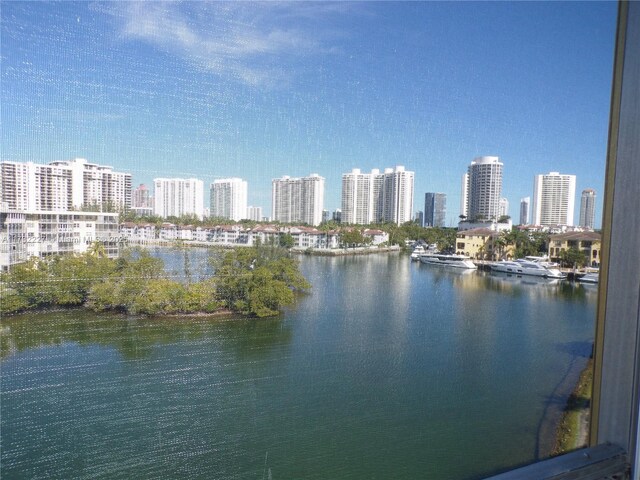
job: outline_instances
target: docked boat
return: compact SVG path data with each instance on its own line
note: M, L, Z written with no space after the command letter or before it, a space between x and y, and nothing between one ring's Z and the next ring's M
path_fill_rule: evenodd
M420 256L423 254L427 253L427 249L425 249L423 245L419 244L421 245L416 246L410 255L411 260L415 261L419 260Z
M546 262L533 261L525 259L520 259L512 261L502 261L494 263L490 266L492 271L518 275L528 275L537 276L545 278L563 278L567 277L556 267L544 263Z
M418 244L412 252L410 256L411 260L418 261L421 255L430 253L434 253L438 250L436 244L427 245L423 244Z
M580 282L593 284L597 284L599 280L599 272L590 272L576 279Z
M427 253L420 256L420 261L426 264L439 265L457 268L468 269L476 269L476 266L469 257L463 255L435 253Z

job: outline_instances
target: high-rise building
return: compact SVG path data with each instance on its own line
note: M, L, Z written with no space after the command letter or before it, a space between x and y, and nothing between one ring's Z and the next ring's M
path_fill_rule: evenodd
M520 199L520 222L519 220L520 225L529 225L529 215L530 201L530 197L525 197Z
M324 198L324 183L325 179L317 174L312 174L308 177L292 178L288 176L272 180L272 216L275 221L287 223L300 222L318 226L321 222Z
M152 203L152 198L150 190L144 184L140 184L137 188L133 190L132 197L132 208L153 208Z
M396 166L395 169L387 168L384 173L383 210L383 220L394 223L398 225L412 220L414 189L414 172L405 170L403 166Z
M500 216L500 203L502 184L503 164L498 157L492 156L475 157L468 168L467 175L463 176L462 195L461 199L464 203L461 208L462 214L472 221L483 220L497 220Z
M113 211L131 207L131 174L114 172L112 167L88 163L85 159L78 158L68 161L56 161L47 165L30 162L25 163L5 161L0 163L0 201L6 203L11 210L26 211L64 211L75 209L90 208L97 211Z
M215 217L229 219L237 221L247 218L247 201L248 191L247 182L239 178L231 178L227 179L216 179L210 186L210 216Z
M414 185L414 172L405 170L403 166L397 166L394 168L387 168L382 174L379 169L374 169L369 173L363 173L358 169L353 169L352 172L343 174L342 181L342 223L367 224L375 222L387 221L399 224L412 220Z
M504 198L500 198L499 203L499 217L502 217L509 216L509 204L508 199L503 197Z
M376 208L382 204L382 183L379 170L375 169L370 173L362 173L360 169L354 169L349 173L342 174L342 193L341 200L342 222L350 224L369 224L382 218L382 208ZM379 187L374 190L374 183Z
M424 221L423 227L444 227L446 219L446 194L442 193L437 193L429 192L425 194Z
M468 173L462 174L461 183L461 187L460 210L460 217L468 217L468 204L469 182L469 177Z
M533 216L533 224L538 225L563 225L572 226L574 223L573 219L574 213L575 191L576 175L571 175L561 174L557 172L551 172L547 174L536 175L534 181Z
M580 208L580 212L579 225L583 227L593 229L595 221L595 206L596 194L595 190L591 189L586 189L582 191Z
M247 206L247 211L246 218L250 220L257 221L263 221L262 207L251 206Z
M203 191L204 187L203 181L193 178L188 179L174 178L158 178L154 180L154 214L165 218L171 216L194 215L202 219L204 212L204 195Z

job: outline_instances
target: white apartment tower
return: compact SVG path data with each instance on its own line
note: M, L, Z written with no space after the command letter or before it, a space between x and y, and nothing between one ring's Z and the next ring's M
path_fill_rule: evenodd
M375 222L387 221L399 224L412 220L414 188L414 172L406 171L403 166L398 166L394 169L388 167L382 174L378 169L374 169L369 173L363 173L358 169L354 169L350 172L342 175L341 219L342 223L359 224L367 224Z
M376 213L376 206L383 202L376 202L376 197L374 194L374 184L377 177L381 177L378 169L374 169L371 173L362 173L360 169L353 169L350 173L346 173L342 175L341 209L342 213L341 222L351 224L368 224L381 218L382 214L381 209ZM381 193L382 189L378 187L377 192L379 198ZM378 186L383 182L377 181Z
M471 163L466 174L463 178L461 201L464 202L460 212L471 220L497 220L500 216L500 203L502 186L503 164L497 156L484 156L475 158Z
M468 192L469 177L468 173L462 174L461 185L461 190L460 211L460 215L466 217L468 216L468 196L469 190Z
M314 226L321 224L324 199L324 185L325 179L317 174L312 174L308 177L294 178L286 176L272 180L272 214L273 220L286 223L303 222Z
M580 212L579 225L583 227L593 229L595 220L595 206L596 194L595 190L591 189L586 189L582 191L580 208Z
M246 218L250 220L257 221L262 221L263 219L262 207L256 206L249 206L248 205L247 210Z
M383 215L384 221L394 222L398 225L412 220L413 212L414 180L414 172L405 170L403 166L396 166L395 169L387 168L384 174Z
M119 209L131 207L131 174L114 172L112 167L88 163L86 159L77 158L69 161L56 161L47 165L30 162L25 163L5 161L0 163L0 201L6 202L11 209L21 211L64 211L89 207L101 211L115 211Z
M499 217L508 216L509 216L509 204L508 199L503 197L504 198L500 198L499 203Z
M520 218L519 225L529 225L529 215L530 201L530 197L525 197L520 199Z
M165 218L170 216L195 215L200 219L202 219L204 211L203 181L193 178L188 179L174 178L158 178L154 180L154 214Z
M217 217L239 221L247 218L247 201L248 191L247 182L239 178L231 178L227 179L219 179L210 184L210 216Z
M562 225L573 226L576 176L572 175L561 174L557 172L551 172L548 174L536 175L534 181L533 216L533 224L538 225Z

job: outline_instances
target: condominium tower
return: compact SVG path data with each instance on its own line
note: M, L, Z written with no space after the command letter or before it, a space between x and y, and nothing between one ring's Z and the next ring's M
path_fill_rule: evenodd
M446 219L446 194L442 193L427 192L425 196L424 219L423 226L428 227L444 227Z
M467 174L463 176L461 213L471 220L497 220L500 216L500 202L502 186L503 164L498 157L492 156L475 157L468 168Z
M247 209L247 213L245 218L255 221L262 221L263 219L262 207L256 206L248 206Z
M286 223L300 222L318 226L322 220L322 214L324 199L324 185L325 179L317 174L312 174L308 177L292 178L288 176L272 180L272 212L273 220Z
M0 163L0 201L7 204L10 209L20 211L66 211L74 209L88 208L98 211L115 211L119 209L131 207L131 174L114 172L112 167L89 163L86 159L77 158L69 161L55 161L47 165L43 164L4 161Z
M533 224L538 225L564 225L573 226L576 175L571 175L561 174L557 172L551 172L547 174L536 175L534 181L533 216Z
M592 189L586 189L582 191L580 208L580 212L579 225L583 227L593 229L595 220L595 208L596 192Z
M404 166L397 166L393 168L386 168L382 174L379 169L374 169L369 173L363 173L358 169L354 169L350 172L342 175L341 219L342 223L361 224L367 224L375 222L391 222L399 224L412 220L414 185L414 172L405 170Z
M525 197L520 199L520 218L519 225L529 225L529 215L530 201L530 197Z
M247 197L248 193L247 182L239 178L231 178L227 179L219 179L210 184L210 216L240 221L247 218Z
M132 208L152 208L152 198L150 190L144 184L140 184L137 188L133 190L132 197Z
M204 211L203 200L203 181L193 178L188 179L174 178L158 178L154 180L154 214L165 218L171 216L194 215L202 219Z
M509 216L509 203L508 199L503 197L504 198L500 198L499 203L499 217L504 217Z

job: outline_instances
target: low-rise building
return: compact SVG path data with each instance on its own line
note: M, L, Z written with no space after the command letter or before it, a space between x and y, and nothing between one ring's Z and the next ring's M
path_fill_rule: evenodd
M456 254L465 255L477 260L486 260L495 261L503 259L511 259L514 255L514 245L507 245L501 240L501 236L499 232L486 228L475 228L477 229L466 230L459 232L456 237Z
M599 266L601 259L601 234L596 232L591 232L587 231L581 232L576 231L550 236L548 255L552 261L560 261L562 252L572 248L576 249L584 254L589 266Z
M377 229L365 229L362 234L372 239L371 244L376 246L389 241L389 235L387 232Z
M481 229L488 229L495 232L506 231L511 231L513 225L511 219L507 219L509 220L503 222L489 221L478 221L474 222L466 221L462 221L458 223L458 231L472 230Z
M14 211L5 207L0 209L0 269L5 270L32 257L44 258L48 256L67 253L80 254L87 252L96 241L103 245L105 254L112 258L118 257L120 238L117 213L70 211L61 212L45 211Z

